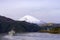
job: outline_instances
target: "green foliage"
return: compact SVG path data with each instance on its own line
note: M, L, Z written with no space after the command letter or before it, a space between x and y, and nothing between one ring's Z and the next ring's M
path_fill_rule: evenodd
M55 27L51 29L50 32L51 33L60 33L60 27Z

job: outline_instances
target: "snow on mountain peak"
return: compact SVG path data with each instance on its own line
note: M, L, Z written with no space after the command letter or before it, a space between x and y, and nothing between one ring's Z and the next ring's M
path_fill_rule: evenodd
M28 15L25 16L19 19L19 21L24 21L32 23L39 23L41 21L36 18L32 16Z

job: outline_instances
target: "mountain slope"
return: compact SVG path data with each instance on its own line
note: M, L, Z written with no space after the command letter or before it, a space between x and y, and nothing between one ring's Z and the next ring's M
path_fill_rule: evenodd
M36 18L32 16L28 15L25 16L19 19L19 21L25 21L31 23L39 23L41 21Z
M0 16L0 22L10 22L15 21L11 19L4 16Z

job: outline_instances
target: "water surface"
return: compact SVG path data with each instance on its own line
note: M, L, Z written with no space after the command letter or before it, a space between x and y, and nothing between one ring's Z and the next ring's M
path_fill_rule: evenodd
M44 33L17 33L17 34L13 36L7 35L0 35L0 40L60 40L60 34L56 34Z

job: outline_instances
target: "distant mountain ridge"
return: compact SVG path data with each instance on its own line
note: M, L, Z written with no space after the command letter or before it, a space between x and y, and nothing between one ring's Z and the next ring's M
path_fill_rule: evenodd
M32 16L28 15L25 16L17 20L22 21L26 21L26 22L38 24L43 23L42 21Z
M36 21L33 19L36 19L34 17L30 18L30 16L27 16L27 19L25 19L26 17L21 18L26 20L29 19L28 21L23 21L25 20L20 21L11 19L7 17L1 16L0 17L0 33L7 33L11 31L12 30L13 30L17 33L22 32L42 32L46 31L44 32L51 31L51 32L54 31L54 33L57 29L57 33L60 33L60 24L52 23L52 25L49 23L48 23L44 25L44 24L41 26L40 26L36 24L34 24ZM29 23L32 21L33 22L32 20L34 20L34 21L34 23L33 23ZM31 19L31 20L30 21L30 19ZM39 22L39 21L38 20L38 22Z

